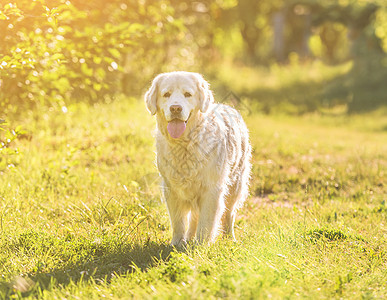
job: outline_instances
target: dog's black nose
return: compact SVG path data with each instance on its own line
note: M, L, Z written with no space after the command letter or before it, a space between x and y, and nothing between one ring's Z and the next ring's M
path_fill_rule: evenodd
M179 113L181 113L182 109L182 106L180 105L171 105L170 108L170 112L174 114Z

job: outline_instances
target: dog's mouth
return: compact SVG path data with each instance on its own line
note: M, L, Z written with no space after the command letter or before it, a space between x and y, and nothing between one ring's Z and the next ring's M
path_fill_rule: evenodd
M185 121L177 118L173 119L172 120L168 122L167 128L168 132L172 138L176 139L181 137L186 129L186 125L191 115L191 113Z

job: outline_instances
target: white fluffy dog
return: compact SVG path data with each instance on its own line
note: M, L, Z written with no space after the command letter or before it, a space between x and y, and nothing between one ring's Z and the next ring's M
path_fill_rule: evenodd
M188 72L172 72L158 75L145 95L146 106L152 115L156 114L157 120L156 146L157 150L157 165L163 180L163 194L167 204L173 231L172 245L180 247L195 237L200 242L206 241L213 242L221 229L235 240L233 227L237 209L241 206L248 195L248 189L250 170L251 147L249 141L248 130L240 114L234 109L226 105L215 104L209 85L200 74Z

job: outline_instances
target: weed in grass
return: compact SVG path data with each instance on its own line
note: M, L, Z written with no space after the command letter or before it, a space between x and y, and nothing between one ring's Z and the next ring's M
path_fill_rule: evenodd
M306 237L312 242L316 243L320 239L328 241L340 241L345 240L349 238L349 236L340 230L334 229L323 228L320 228L316 229L312 229L307 232L306 233Z

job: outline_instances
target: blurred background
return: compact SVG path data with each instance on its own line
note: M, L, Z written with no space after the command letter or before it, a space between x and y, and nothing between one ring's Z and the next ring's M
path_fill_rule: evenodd
M264 1L244 0L189 1L167 0L129 0L19 0L0 3L0 117L39 105L47 105L59 110L71 103L83 101L94 102L109 102L119 95L140 97L148 87L153 77L160 72L175 70L199 71L211 82L218 101L228 100L240 103L248 102L252 109L266 113L282 112L292 114L301 114L310 112L341 113L360 113L387 106L387 8L385 0L277 0Z

